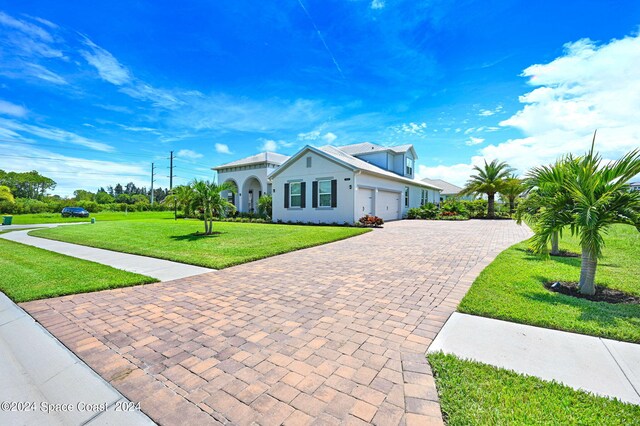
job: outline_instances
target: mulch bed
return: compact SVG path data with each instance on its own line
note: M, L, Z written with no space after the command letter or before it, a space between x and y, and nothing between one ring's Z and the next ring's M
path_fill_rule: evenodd
M577 258L581 256L579 253L578 253L562 250L560 250L558 254L552 254L550 255L556 257L560 257Z
M580 293L578 289L578 283L572 282L549 282L544 284L545 288L550 291L555 292L574 297L597 302L603 302L615 304L623 303L626 304L640 304L640 297L618 290L597 286L595 295L585 295Z

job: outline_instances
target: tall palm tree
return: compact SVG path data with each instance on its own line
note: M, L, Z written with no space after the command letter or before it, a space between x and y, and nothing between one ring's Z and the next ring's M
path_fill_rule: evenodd
M500 195L509 200L510 213L514 214L515 208L515 202L516 198L520 196L524 192L525 188L523 181L515 175L511 175L505 179L504 183L499 191Z
M633 150L615 162L603 164L601 156L594 151L595 135L590 151L584 156L577 159L575 170L564 183L573 203L570 214L562 215L560 219L562 225L570 227L573 234L578 235L580 240L582 255L579 289L581 294L595 295L595 278L598 258L601 257L604 244L603 236L612 224L620 223L634 225L640 232L640 193L630 190L627 182L640 172L640 149ZM544 214L532 240L537 251L543 251L554 231L554 224L549 220L549 216Z
M499 192L503 187L505 181L514 170L506 163L495 160L488 164L485 159L484 167L474 166L474 170L476 174L471 176L465 187L459 195L468 195L472 194L477 195L486 194L488 199L488 218L495 218L495 194Z
M191 185L194 191L194 206L202 210L204 214L205 235L211 235L213 231L213 219L216 217L224 217L228 211L235 211L236 207L220 194L225 191L236 192L238 188L231 182L227 182L220 184L213 182L195 179Z

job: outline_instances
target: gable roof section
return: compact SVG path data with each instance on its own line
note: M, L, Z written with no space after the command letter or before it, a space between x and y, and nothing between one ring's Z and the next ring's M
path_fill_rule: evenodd
M385 177L390 179L438 190L442 188L420 181L407 178L383 169L344 152L339 148L328 145L316 148L311 146L306 146L283 164L270 175L271 179L280 173L304 155L308 151L313 152L354 171L359 171Z
M379 152L390 151L395 154L399 154L411 151L416 160L418 157L412 144L407 144L395 146L384 146L368 142L364 142L362 143L354 144L336 147L338 149L352 156Z
M459 193L463 188L440 179L432 179L426 178L422 180L422 181L432 185L438 186L438 187L442 188L442 195L454 195Z
M214 170L218 170L233 167L243 166L255 164L265 163L269 163L273 164L280 165L287 161L290 157L280 154L272 152L264 152L228 163L212 168Z

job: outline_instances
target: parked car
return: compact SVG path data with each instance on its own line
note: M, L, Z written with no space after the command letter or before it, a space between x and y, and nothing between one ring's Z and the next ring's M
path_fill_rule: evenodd
M64 217L77 217L88 218L90 214L89 213L88 211L83 208L79 207L64 207L61 213L63 218Z

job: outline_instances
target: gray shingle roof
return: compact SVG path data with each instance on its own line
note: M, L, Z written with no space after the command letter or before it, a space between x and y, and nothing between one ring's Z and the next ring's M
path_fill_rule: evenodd
M432 179L426 178L421 181L442 188L442 195L454 195L459 193L463 188L460 187L440 179Z
M258 154L238 160L218 166L213 168L213 170L217 170L226 168L256 164L268 162L268 163L280 165L291 157L284 155L272 152L263 152Z
M335 158L340 161L349 165L356 169L374 174L383 176L415 185L427 187L438 190L442 189L439 186L401 176L397 174L383 169L360 159L343 151L342 147L335 147L327 145L327 146L318 147L317 149Z
M408 151L412 148L411 144L400 145L396 146L383 146L367 142L361 143L342 146L336 147L346 153L350 155L364 154L367 153L383 151L387 151L389 150L395 153L402 153Z

